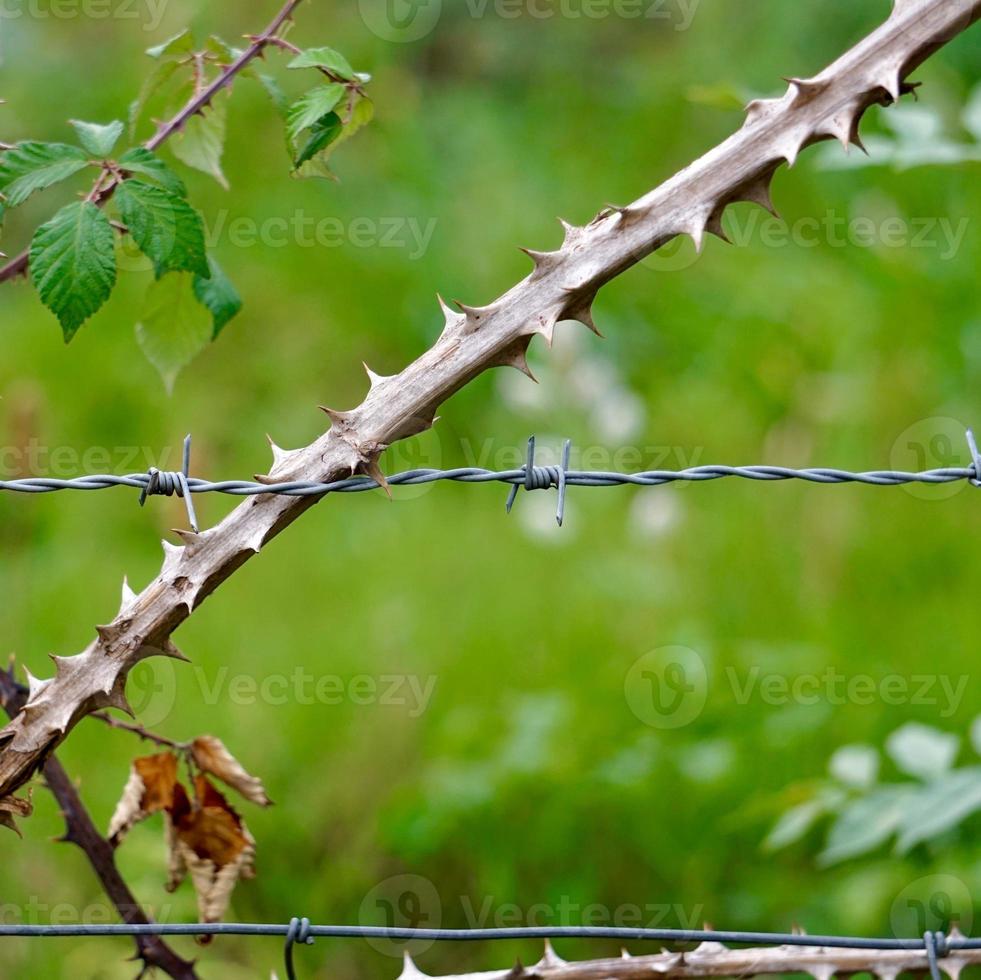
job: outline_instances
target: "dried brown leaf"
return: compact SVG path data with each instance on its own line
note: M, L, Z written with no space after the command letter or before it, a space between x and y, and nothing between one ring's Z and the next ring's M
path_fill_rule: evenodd
M269 806L272 802L266 794L261 780L247 772L231 754L221 740L212 736L205 735L195 739L191 746L194 759L199 768L212 775L234 789L247 799L261 806Z
M226 911L233 889L239 878L254 876L255 841L237 813L203 774L195 778L196 805L192 805L185 795L179 794L171 814L173 835L170 839L172 846L171 854L172 882L179 880L185 870L189 873L197 895L199 915L201 922L218 922ZM176 879L172 869L177 869Z
M18 836L22 836L13 816L27 817L31 815L33 808L30 798L18 798L11 795L0 798L0 826L6 827L14 831Z
M132 763L130 775L120 800L111 819L108 834L109 840L114 846L119 844L133 826L155 812L172 808L174 804L175 790L179 785L177 778L178 762L177 756L169 751L136 759Z

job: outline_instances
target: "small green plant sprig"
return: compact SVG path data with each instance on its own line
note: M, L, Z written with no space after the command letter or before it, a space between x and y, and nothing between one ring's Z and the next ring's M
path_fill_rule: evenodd
M899 774L907 778L895 781L879 780L881 757L876 747L864 744L843 745L830 758L828 777L802 783L789 789L786 797L794 803L779 818L762 845L767 852L785 848L805 838L817 824L831 817L824 848L817 859L823 867L879 851L886 842L895 837L894 851L901 855L924 843L937 847L942 841L949 846L955 842L958 829L981 810L981 767L975 758L981 754L981 716L976 717L968 735L975 759L960 767L956 765L963 741L958 736L912 721L893 732L885 742L886 754Z
M249 37L249 48L238 50L214 35L199 44L188 30L147 51L156 64L130 107L128 126L119 120L102 124L73 120L74 142L24 141L0 147L0 219L35 195L92 168L98 172L89 192L61 209L35 231L29 248L0 269L0 283L28 272L41 300L58 317L66 343L107 302L116 284L121 254L136 248L152 266L154 274L137 327L137 340L170 389L179 370L217 336L242 307L241 296L208 250L202 214L188 202L185 182L157 152L167 140L176 159L227 186L221 164L227 124L228 88L238 74L255 80L265 88L283 118L293 177L333 177L328 163L334 149L372 119L373 104L364 91L370 76L354 71L343 55L328 47L300 49L280 35L300 0L290 0L263 34ZM255 60L269 47L291 54L287 69L318 73L318 83L291 102L273 76L258 70ZM151 106L178 106L145 142L136 143L135 136ZM127 128L130 146L119 151Z

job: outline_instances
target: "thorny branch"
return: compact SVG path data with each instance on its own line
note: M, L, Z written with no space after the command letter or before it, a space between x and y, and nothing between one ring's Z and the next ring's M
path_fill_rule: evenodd
M142 145L146 150L155 151L170 137L181 130L194 115L203 114L218 94L231 83L236 76L256 58L262 56L266 48L279 42L278 33L285 23L291 19L295 10L303 0L287 0L284 6L261 34L249 36L249 46L211 82L195 92L185 106L170 119L160 123L154 135ZM107 169L102 169L86 199L101 206L111 197L120 181ZM0 268L0 284L26 274L29 266L29 250L25 250Z
M274 464L268 480L332 480L362 472L385 483L377 459L390 444L431 428L438 405L488 368L508 365L527 372L526 351L536 333L550 345L557 321L577 320L595 330L590 307L600 287L673 238L687 233L700 247L707 231L723 237L722 216L729 203L750 200L771 209L770 182L781 163L793 164L802 148L831 137L847 145L857 141L859 121L872 104L891 104L910 88L904 79L930 55L981 17L981 0L897 0L888 20L816 77L791 80L784 97L751 102L743 128L680 173L629 206L605 209L584 228L564 223L565 239L558 251L528 252L535 269L504 295L485 307L460 306L459 314L443 304L444 328L435 345L399 374L388 378L369 372L370 391L361 405L347 412L327 408L331 429L308 447L290 452L273 446ZM159 575L137 596L125 584L120 611L80 655L54 658L56 675L47 681L30 678L30 695L24 710L0 732L0 806L7 804L82 717L110 706L129 711L125 696L126 675L140 661L156 654L184 659L171 641L171 634L225 580L319 499L260 495L240 505L217 526L199 535L180 531L181 546L164 541L164 561Z
M45 782L60 806L65 822L65 834L59 841L74 843L82 849L122 921L126 923L150 924L150 920L127 885L116 866L113 847L97 830L74 785L58 759L51 755L43 768ZM135 937L138 958L142 959L145 973L155 967L176 980L198 980L193 963L182 958L158 936L143 935ZM10 716L15 716L27 699L28 690L16 682L11 667L10 671L0 670L0 703Z
M926 950L889 950L812 946L789 946L731 949L717 942L705 942L690 952L663 952L652 955L631 956L624 951L621 957L568 963L557 955L546 940L544 956L535 966L523 967L520 962L509 969L434 978L432 980L651 980L656 976L675 980L717 977L748 977L771 974L808 974L818 980L867 972L883 980L893 980L902 972L924 973L928 967ZM937 962L952 980L957 980L965 966L981 964L981 949L955 951ZM404 968L398 980L428 980L429 975L422 972L406 953ZM961 935L952 931L951 938Z

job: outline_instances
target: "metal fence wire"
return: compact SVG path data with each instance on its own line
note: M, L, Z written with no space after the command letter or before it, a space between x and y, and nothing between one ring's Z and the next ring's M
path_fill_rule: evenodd
M558 488L556 519L559 526L563 524L567 487L659 486L675 482L701 482L730 478L769 482L798 480L819 484L856 483L875 486L897 486L907 484L945 484L964 481L981 488L981 456L972 429L965 432L972 465L964 467L948 467L915 472L884 470L856 472L832 468L793 468L765 465L736 466L715 464L695 466L679 470L651 470L633 473L569 470L571 441L564 442L561 465L543 466L536 465L536 437L529 438L526 463L519 469L495 471L473 466L446 470L418 468L386 476L388 486L414 486L441 481L465 483L502 483L511 485L505 508L509 513L521 486L527 491ZM124 475L99 474L67 479L37 477L0 481L0 490L31 494L70 490L90 491L122 486L140 490L140 505L153 495L179 496L185 500L190 527L197 533L199 529L192 499L194 494L215 493L239 496L274 494L290 496L322 496L332 493L353 493L377 489L382 485L371 477L353 477L329 482L299 481L268 483L240 480L214 482L189 476L191 436L185 437L182 470L169 472L151 468L147 473Z
M955 951L981 949L981 940L929 930L921 939L872 938L733 931L653 929L590 926L442 929L315 925L305 918L293 918L288 924L236 923L190 923L31 925L0 924L0 937L187 936L283 936L286 977L296 980L292 953L296 944L312 944L315 938L352 938L393 940L470 941L537 939L610 939L647 942L748 944L895 951L924 950L932 980L942 980L938 961ZM821 484L857 483L875 486L896 486L906 484L945 484L964 481L981 488L981 454L971 429L966 433L971 465L913 472L886 470L855 472L830 468L792 468L763 465L703 465L677 470L651 470L635 473L569 470L571 443L566 440L559 465L537 466L535 437L529 438L526 463L519 469L495 471L477 467L408 470L387 477L387 484L415 486L440 481L467 483L501 483L510 485L506 506L509 512L521 487L528 491L558 488L557 523L563 523L567 487L659 486L679 481L698 482L734 478L768 482L798 480ZM296 481L270 484L239 480L213 482L189 476L191 436L184 441L182 470L170 472L151 468L147 473L124 475L93 475L67 479L39 477L0 481L0 489L17 493L40 494L66 490L97 490L123 486L139 490L141 506L152 495L178 496L185 500L190 526L199 531L192 498L196 494L322 496L332 493L365 492L382 486L370 477L354 477L330 482Z
M264 923L191 923L28 925L0 925L0 937L74 937L155 935L160 936L280 936L285 938L284 958L287 980L296 980L293 953L295 944L312 944L315 938L345 938L471 942L534 939L615 939L621 941L654 941L686 944L703 942L742 945L826 947L880 951L903 951L924 950L932 980L942 980L938 961L956 951L981 949L981 939L929 930L919 939L876 938L737 931L659 929L601 926L477 928L466 929L412 928L312 924L308 918L294 918L288 924Z

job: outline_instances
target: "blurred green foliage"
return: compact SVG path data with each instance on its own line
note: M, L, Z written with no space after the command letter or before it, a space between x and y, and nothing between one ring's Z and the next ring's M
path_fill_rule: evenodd
M805 797L839 746L881 742L908 721L964 734L978 710L976 598L981 578L970 544L981 523L974 490L719 484L571 492L565 529L555 530L551 494L522 495L506 520L501 488L443 486L326 500L221 589L176 636L193 663L132 678L144 718L170 737L215 733L266 783L276 808L241 808L259 844L259 877L238 887L232 910L242 920L380 921L407 885L419 895L397 914L452 927L553 913L551 921L641 913L643 923L867 933L916 932L944 890L966 921L981 889L976 816L949 839L819 867L819 831L776 853L760 849L777 816ZM24 285L3 289L0 391L5 474L176 466L184 432L195 433L195 474L230 478L267 470L266 431L285 447L309 442L324 426L314 405L353 406L367 387L359 362L390 374L429 345L440 329L435 294L486 303L528 270L515 245L550 248L561 239L555 215L584 222L605 202L632 200L726 136L741 120L729 96L780 91L779 76L816 71L881 20L887 3L700 3L686 31L678 18L503 17L448 0L433 31L408 44L373 34L355 6L302 8L294 39L333 45L371 74L377 119L335 159L339 183L290 181L281 130L258 84L236 85L224 168L231 190L188 172L191 195L217 234L215 254L244 297L244 311L180 378L170 399L133 339L145 281L132 274L66 350L58 324ZM981 192L976 161L937 167L830 169L812 152L774 182L784 227L740 204L728 219L745 244L710 243L697 261L680 245L604 289L596 308L605 343L565 325L551 354L532 345L539 389L515 373L484 376L447 404L435 432L383 457L384 467L520 459L526 435L638 455L630 467L717 461L848 466L966 465L962 426L980 422L981 324L977 295ZM159 568L159 537L183 521L180 501L156 500L141 512L133 493L0 498L0 636L36 675L49 674L48 652L77 652L116 609L122 576L140 588ZM64 139L67 119L119 119L145 72L143 49L186 27L230 36L259 29L273 10L169 0L159 21L44 16L36 13L2 20L2 139ZM3 839L3 915L24 921L109 916L83 855L47 840L60 831L56 804L38 786L25 842ZM705 667L704 703L684 725L666 729L630 707L630 671L645 654L673 644L692 649ZM99 824L105 827L140 744L89 720L59 751ZM132 977L125 941L5 940L0 958L5 976ZM920 103L950 140L974 144L960 117L981 74L977 34L967 34L920 69ZM195 916L190 888L167 896L161 830L150 823L134 830L119 859L138 896L170 920ZM399 960L362 942L322 943L299 952L303 976L393 978ZM279 964L279 943L227 939L197 951L204 976L262 977ZM419 961L430 972L496 967L538 955L528 943L425 949ZM881 697L884 677L969 678L959 702ZM826 673L873 679L873 697L796 697L793 681ZM436 679L430 701L367 694L363 676ZM10 253L51 210L32 201L4 229ZM327 246L291 230L297 218L335 221ZM198 499L202 523L216 523L233 501ZM565 944L562 956L616 953L613 944ZM401 220L402 247L382 246L382 220ZM838 240L850 233L871 218L873 243ZM865 131L890 136L883 111L872 110ZM908 233L900 244L879 234L894 217ZM338 679L342 697L315 694L320 678ZM789 689L748 685L758 675L785 679ZM433 235L416 249L409 222Z

